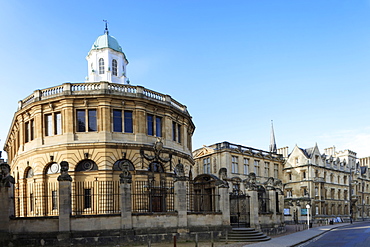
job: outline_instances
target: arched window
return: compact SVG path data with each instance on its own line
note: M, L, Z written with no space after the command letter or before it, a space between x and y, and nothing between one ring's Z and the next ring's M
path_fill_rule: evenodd
M193 191L191 191L191 195L188 195L192 198L193 204L191 210L197 212L216 212L219 207L218 196L219 196L216 192L217 184L218 184L223 182L215 176L211 174L201 174L194 178L193 183Z
M132 162L126 159L122 159L118 160L114 163L113 168L114 171L122 171L122 169L124 165L128 165L129 169L129 171L133 171L135 170L133 165Z
M112 61L112 74L115 76L117 76L117 69L118 65L117 67L117 62L114 58Z
M80 161L77 165L75 169L75 171L91 171L98 170L98 168L95 162L89 159L85 159L85 160Z
M53 174L60 173L60 165L55 162L50 164L49 164L46 169L46 171L45 169L46 174Z
M27 205L26 209L21 212L24 216L35 216L36 201L35 198L35 180L33 179L34 173L33 169L30 167L28 167L25 172L26 181L25 188L25 192L24 190L25 195L26 195L21 202L19 202L21 208L22 204L23 206Z
M266 192L265 188L261 187L263 186L258 186L257 190L258 200L259 211L260 213L264 213L268 212L269 208L268 205L269 201L268 194Z
M32 178L34 175L33 169L32 168L28 168L26 172L26 178Z
M99 60L99 74L104 74L104 60L105 59L101 58Z

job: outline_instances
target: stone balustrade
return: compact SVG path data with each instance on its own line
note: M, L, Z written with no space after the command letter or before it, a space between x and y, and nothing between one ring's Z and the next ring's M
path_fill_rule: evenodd
M120 84L105 82L96 82L94 83L64 83L64 84L40 90L35 90L32 94L28 96L24 99L19 101L18 110L22 109L28 105L34 102L51 98L56 97L68 95L81 95L86 94L90 95L99 94L111 94L126 95L132 97L144 98L152 100L173 106L179 110L183 112L187 113L187 109L186 106L171 98L171 96L159 93L152 90L147 89L141 86L134 86L127 84Z
M282 155L258 149L253 148L251 147L247 147L240 145L227 142L223 142L221 143L217 143L213 145L209 146L211 147L215 147L217 151L218 150L225 149L237 150L241 152L248 153L252 155L259 155L262 157L269 157L277 159L282 159Z

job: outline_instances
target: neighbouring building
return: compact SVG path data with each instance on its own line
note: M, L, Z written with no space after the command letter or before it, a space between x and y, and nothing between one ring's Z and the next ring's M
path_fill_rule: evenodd
M36 91L19 102L5 144L11 174L15 179L15 185L0 191L6 203L2 203L0 231L9 234L2 238L21 245L22 238L33 244L113 244L132 241L145 241L151 237L154 241L170 239L175 235L185 238L194 238L196 232L203 232L204 237L213 232L217 238L230 228L229 201L228 188L222 180L210 174L194 174L192 151L192 136L196 128L186 106L167 95L139 86L130 85L127 78L128 61L119 44L106 28L105 33L97 38L87 55L88 67L88 77L85 83L67 83ZM277 171L280 160L278 155L265 153L254 154L250 155L261 156L260 163L269 161L271 177ZM265 194L273 195L269 203L275 202L275 192L265 190ZM280 219L277 211L273 216ZM281 201L279 192L276 197Z
M228 142L222 142L200 148L193 152L195 162L194 169L194 174L211 174L228 183L229 186L231 223L235 226L251 227L268 233L285 230L284 225L284 217L283 213L284 205L283 185L281 179L283 175L282 171L284 160L282 155L276 153L276 147L274 138L270 147L270 151L265 151Z
M355 193L354 194L358 196L358 200L357 202L355 211L357 212L356 217L358 219L366 219L370 218L370 168L369 170L370 162L370 157L359 158L359 163L360 165L359 170L357 166L357 173L355 177L356 185L354 189Z
M289 155L287 147L279 149L278 152L284 156L286 160L283 171L284 175L283 179L285 198L284 213L286 222L306 222L308 212L311 220L315 222L346 221L353 219L357 219L360 215L358 200L360 196L368 198L368 185L360 185L363 184L368 184L368 177L365 168L361 169L355 152L348 150L336 152L335 147L327 148L322 154L316 144L314 147L305 149L295 146ZM366 207L366 217L368 214L368 207ZM360 191L364 191L362 196Z

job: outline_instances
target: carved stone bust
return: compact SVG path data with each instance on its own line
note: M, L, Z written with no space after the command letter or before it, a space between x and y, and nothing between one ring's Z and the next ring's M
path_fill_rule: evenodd
M180 163L180 160L179 162L176 166L175 168L175 172L178 177L182 177L185 176L184 165Z
M68 174L69 165L68 162L64 161L63 160L60 164L61 175L58 176L57 180L60 181L72 181L72 177Z
M220 168L219 173L219 178L222 180L226 180L227 178L227 168Z
M126 160L126 162L123 162L120 166L122 170L122 173L120 175L120 183L132 183L132 176L129 170L129 164Z
M174 181L184 181L186 180L185 173L184 165L180 163L180 159L179 162L175 167L174 171L176 176L174 177Z
M10 174L10 167L7 163L4 163L0 164L0 178L1 178L0 182L0 186L5 187L10 187L12 183L13 184L15 183L15 179Z

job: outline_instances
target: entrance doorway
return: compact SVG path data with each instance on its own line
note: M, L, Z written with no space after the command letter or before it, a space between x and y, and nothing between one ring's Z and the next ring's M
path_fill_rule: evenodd
M238 190L234 190L230 195L230 222L232 227L235 228L241 228L250 227L250 197L244 194L242 191Z

